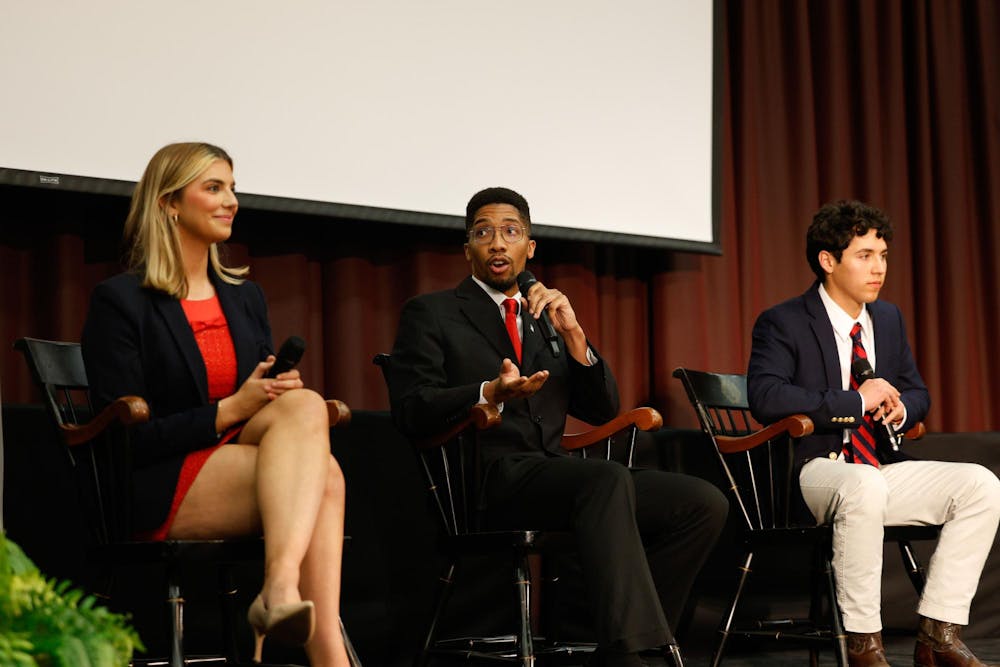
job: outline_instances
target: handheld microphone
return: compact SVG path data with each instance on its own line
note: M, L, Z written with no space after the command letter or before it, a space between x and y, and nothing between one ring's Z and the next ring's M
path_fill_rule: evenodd
M851 372L860 386L864 381L876 378L873 368L868 360L859 358L852 363ZM891 447L894 451L899 451L899 446L901 441L902 435L895 430L892 425L883 421L881 422L885 429L888 436Z
M539 319L540 326L543 337L549 344L553 357L559 357L558 334L554 328L547 310L543 310ZM526 270L519 273L516 279L521 295L526 297L530 288L538 282L532 272Z
M274 363L264 376L266 378L273 378L280 374L288 371L295 367L301 359L305 350L305 342L301 337L293 335L286 339L276 354L276 359Z

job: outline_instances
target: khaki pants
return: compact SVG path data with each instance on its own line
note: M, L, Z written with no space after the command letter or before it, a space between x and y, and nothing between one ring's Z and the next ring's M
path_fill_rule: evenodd
M819 458L809 461L801 470L799 480L805 502L819 523L833 524L833 562L838 599L846 631L869 633L881 630L880 600L884 525L943 525L940 539L928 568L927 583L918 606L918 614L942 621L967 625L970 605L1000 520L1000 481L990 470L977 464L928 461L907 461L875 467Z

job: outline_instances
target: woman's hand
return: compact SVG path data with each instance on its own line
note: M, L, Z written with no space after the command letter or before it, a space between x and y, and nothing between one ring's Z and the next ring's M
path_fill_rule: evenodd
M300 373L296 368L279 374L273 378L264 378L263 376L274 364L276 360L275 355L269 355L265 361L260 363L248 379L247 382L254 377L260 372L264 388L267 393L269 400L273 400L282 394L292 389L302 388L304 384L301 379Z
M280 374L274 378L263 377L275 362L275 355L269 355L266 360L259 363L251 374L238 389L236 393L219 401L217 408L216 429L220 433L235 424L248 420L268 403L287 391L304 387L298 370L294 369Z

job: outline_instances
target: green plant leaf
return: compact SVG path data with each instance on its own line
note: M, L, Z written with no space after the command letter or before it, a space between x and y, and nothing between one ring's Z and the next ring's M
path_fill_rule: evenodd
M128 616L114 613L97 604L96 598L72 586L71 582L46 579L19 547L0 533L0 629L0 667L119 667L128 663L135 650L145 650L137 633L130 626Z

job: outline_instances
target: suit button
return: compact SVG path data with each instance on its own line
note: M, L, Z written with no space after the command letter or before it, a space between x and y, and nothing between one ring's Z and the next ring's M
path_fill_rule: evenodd
M535 423L541 423L543 420L542 416L535 416L534 419Z
M834 452L830 452L829 455L828 455L831 460L835 460L839 457L838 453Z

